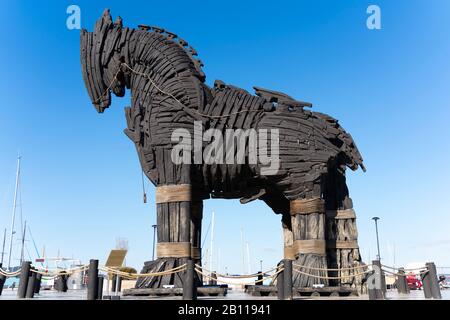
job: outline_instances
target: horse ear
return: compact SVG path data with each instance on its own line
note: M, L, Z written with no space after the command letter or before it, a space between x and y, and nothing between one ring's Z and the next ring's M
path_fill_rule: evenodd
M109 24L112 23L112 18L110 13L110 9L106 8L103 12L101 19L102 19L104 23L105 22Z

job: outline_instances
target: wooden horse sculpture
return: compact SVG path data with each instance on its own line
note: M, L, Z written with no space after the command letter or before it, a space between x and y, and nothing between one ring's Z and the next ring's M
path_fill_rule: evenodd
M283 93L254 87L256 95L217 80L212 88L205 84L205 76L195 50L175 34L156 27L141 25L136 29L123 27L120 16L113 22L108 9L101 16L92 32L81 30L81 55L82 73L89 96L99 114L111 105L111 92L122 98L126 89L131 89L131 107L125 108L127 123L126 134L135 144L143 171L156 187L157 233L157 260L146 262L142 272L162 272L184 264L190 258L201 264L201 227L203 200L211 198L241 199L242 204L259 198L281 216L285 258L295 260L297 264L310 268L303 271L326 277L332 274L320 269L352 267L360 262L355 217L345 180L345 167L355 170L360 167L365 171L362 158L351 136L330 116L304 109L312 105L294 99ZM277 139L270 140L271 153L277 153L279 165L276 171L267 173L266 164L250 161L249 148L245 149L244 163L204 163L194 159L190 162L174 163L171 153L177 144L172 137L174 131L181 128L192 136L197 136L196 125L203 130L251 129L277 132ZM157 288L167 284L182 285L182 277L176 273L155 277L141 277L137 283L137 288ZM330 284L328 280L294 272L294 286L309 286L316 283ZM334 284L353 284L354 278L350 277ZM200 145L200 154L206 151L207 145L204 140Z

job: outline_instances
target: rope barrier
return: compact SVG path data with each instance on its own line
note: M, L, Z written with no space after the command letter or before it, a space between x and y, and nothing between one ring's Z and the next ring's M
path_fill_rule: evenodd
M132 278L147 277L158 276L162 276L171 274L181 272L185 270L187 265L185 264L182 265L175 268L159 272L149 273L131 273L123 272L119 270L113 268L105 267L100 267L99 270L125 277Z
M89 266L88 265L84 265L76 268L59 270L36 269L31 269L30 271L44 276L49 275L53 277L56 277L63 274L65 275L69 275L69 276L75 273L80 272L87 270L88 270Z
M221 274L216 272L216 275L225 278L234 278L238 279L251 278L261 275L265 276L264 275L269 273L275 270L277 270L277 267L276 267L263 272L259 272L254 274L244 275L227 275ZM197 264L194 266L196 267L211 274L213 272Z
M313 267L302 265L297 264L293 263L293 266L306 269L318 271L341 271L354 270L362 268L370 267L373 265L368 265L366 264L353 267L341 268L337 269L333 268L323 268Z
M406 272L407 271L414 271L426 269L426 267L425 266L421 267L414 268L402 269ZM401 270L398 268L396 268L389 266L381 264L381 266L392 270Z
M391 275L398 276L396 277L401 276L406 276L408 275L407 273L401 274L403 273L398 273L383 269L381 270ZM428 270L426 269L422 269L420 272L421 275L428 273Z
M212 277L206 273L202 272L199 268L195 268L195 271L200 274L204 276L209 279L214 280L218 282L227 284L232 285L248 285L254 282L255 281L247 282L233 282L221 280L215 279L217 278ZM271 275L257 280L258 282L262 282L268 279L272 279L281 272L284 271L284 268L280 268L278 271Z
M0 274L5 276L6 277L14 277L19 275L21 271L21 269L18 270L13 272L9 272L5 270L1 269L0 270Z
M361 273L344 276L325 276L315 275L308 273L302 271L295 268L293 268L293 270L301 274L309 276L315 278L331 280L335 280L346 279L361 276L368 273L372 272L372 270L369 270L361 272Z

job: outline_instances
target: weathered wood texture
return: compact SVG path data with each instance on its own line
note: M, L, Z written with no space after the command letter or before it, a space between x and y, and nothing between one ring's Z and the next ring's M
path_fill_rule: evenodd
M346 185L345 174L345 167L341 166L334 166L330 168L325 180L324 194L325 196L327 209L326 230L326 235L328 246L327 255L328 253L328 266L333 269L340 268L342 269L354 267L362 264L360 253L357 244L358 235L356 223L356 216L353 209L353 204ZM335 277L339 276L345 278L338 280L331 280L331 285L346 285L354 287L358 286L362 280L362 276L356 277L350 276L356 273L361 273L362 269L356 269L354 270L330 271L329 275Z
M277 214L290 215L289 201L322 197L325 186L324 182L332 167L364 168L362 158L351 136L331 116L304 109L312 104L299 101L283 93L255 87L255 94L216 79L213 88L206 85L202 65L195 49L178 36L161 28L142 26L138 29L124 28L120 16L114 23L108 9L96 23L92 33L82 29L80 39L82 75L90 98L97 111L101 113L111 105L111 92L122 98L127 88L131 90L131 105L125 109L127 124L125 133L135 144L142 169L151 182L156 186L190 184L193 202L210 198L241 199L242 204L257 199L264 200ZM268 150L274 157L278 149L279 165L270 173L266 173L267 164L250 161L249 147L245 148L243 163L238 163L236 154L233 163L211 163L197 162L193 153L189 155L192 165L174 165L170 153L180 142L171 140L174 129L185 129L193 139L209 129L217 129L223 132L229 129L256 129L260 135L267 129L267 150L259 142L256 147L259 157ZM191 242L193 248L199 248L201 218L191 216L191 200L157 204L158 242ZM292 240L325 240L325 213L320 210L306 215L293 216L291 223ZM145 264L144 272L167 270L183 263L183 258L164 258ZM164 276L157 279L147 279L136 282L141 287L160 287L165 284L182 285L176 276ZM327 260L324 255L303 254L298 257L298 262L313 266L326 266ZM339 249L336 258L329 260L341 265L352 262L359 253L355 250L346 251ZM346 231L353 232L351 220L340 227L340 231L330 238L341 238ZM294 274L297 285L310 285L317 282ZM203 141L199 149L201 154L210 141ZM202 133L194 130L199 123ZM331 209L341 208L329 205Z
M301 271L319 276L328 276L326 271L308 269L308 267L322 269L327 269L327 262L325 248L325 214L322 199L316 197L311 199L306 199L305 203L319 203L323 206L316 205L304 207L290 206L301 211L291 212L292 218L292 227L294 238L294 245L297 251L296 260L296 264L307 267L301 269ZM294 271L294 275L293 283L294 287L310 287L315 284L321 284L328 285L328 280L309 276ZM311 211L310 208L316 208Z

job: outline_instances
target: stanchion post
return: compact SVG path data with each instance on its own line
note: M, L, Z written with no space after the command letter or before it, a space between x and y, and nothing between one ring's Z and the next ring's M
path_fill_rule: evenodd
M371 262L375 271L370 275L367 285L368 285L368 290L369 300L384 300L385 298L385 281L383 281L383 275L381 267L381 264L379 260L375 260Z
M259 271L258 274L256 282L255 280L255 285L263 285L263 276L262 271Z
M29 273L30 275L31 262L29 261L23 261L21 267L20 277L18 289L17 293L17 297L22 299L26 297L26 295L28 283Z
M291 300L293 299L292 282L292 260L288 259L284 259L284 300Z
M399 294L408 294L409 292L409 288L407 283L406 276L404 268L400 268L398 269L397 284L397 289Z
M1 296L4 286L4 284L6 280L6 276L2 274L0 274L0 296ZM2 269L2 263L0 263L0 269Z
M32 298L34 297L35 289L36 278L36 274L35 272L31 272L31 273L29 276L27 286L26 294L26 298ZM33 270L32 268L31 270Z
M195 284L195 273L194 275L195 269L194 262L192 259L188 259L184 276L183 287L183 300L196 300L197 298L197 292Z
M277 294L278 300L284 300L284 270L277 274ZM284 267L284 265L283 261L278 264L278 268L280 268L280 269Z
M97 298L98 300L102 300L103 298L103 290L104 278L101 276L99 276L98 279L98 289Z
M436 267L434 263L430 262L426 264L427 271L426 272L422 274L422 281L424 292L425 298L442 299L441 293L440 291L439 282L437 276Z
M38 273L40 274L36 274L36 279L34 291L35 294L39 294L41 286L42 278L42 274Z
M117 275L117 284L116 282L117 288L116 290L118 293L121 292L122 280L123 280L121 276L119 275Z
M89 264L88 277L88 285L87 300L95 300L97 299L98 289L98 264L99 260L91 259Z
M116 288L117 276L116 274L112 274L111 288L111 292L114 293L116 292Z

